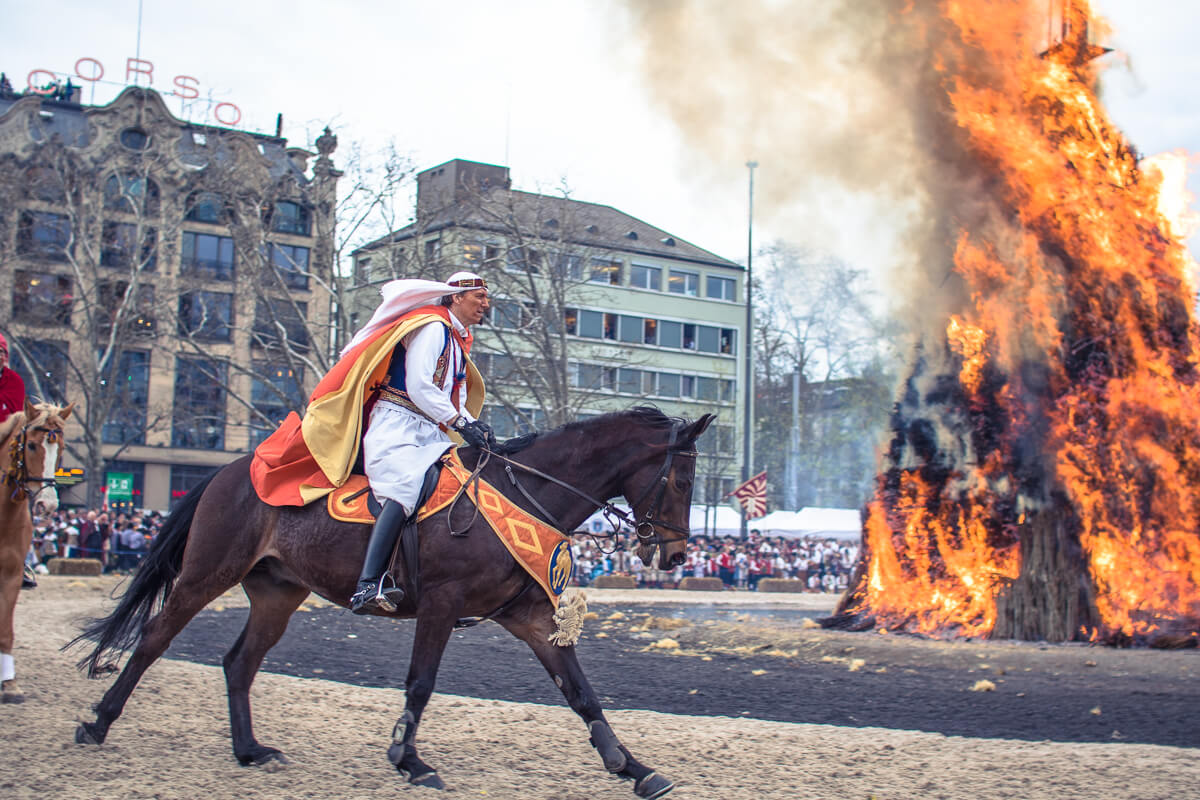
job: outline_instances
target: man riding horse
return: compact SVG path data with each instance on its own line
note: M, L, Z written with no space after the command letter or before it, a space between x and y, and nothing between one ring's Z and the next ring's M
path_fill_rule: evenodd
M468 356L473 338L469 327L481 322L490 305L485 279L461 270L442 282L414 279L393 280L382 287L383 300L369 321L342 350L341 357L315 388L303 419L293 413L256 449L250 475L261 499L272 505L306 505L347 481L362 446L364 470L372 491L382 505L370 537L360 577L349 607L356 614L396 610L405 592L386 578L387 566L404 525L413 523L425 473L459 437L475 447L495 443L490 427L476 419L483 405L484 382Z

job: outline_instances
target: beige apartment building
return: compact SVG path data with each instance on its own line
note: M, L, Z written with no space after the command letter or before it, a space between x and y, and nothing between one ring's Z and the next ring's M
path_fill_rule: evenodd
M12 366L24 377L30 396L78 403L64 466L84 468L83 481L63 494L66 503L93 504L104 487L112 504L163 510L217 466L229 462L264 438L290 408L298 408L328 365L337 171L330 159L337 142L328 130L316 142L317 153L289 146L284 138L186 122L173 116L157 91L129 86L108 105L92 106L30 94L0 93L0 327L10 341Z
M488 321L477 332L473 355L488 383L486 418L502 438L634 405L654 404L668 414L695 418L710 411L719 417L702 442L695 501L715 503L735 486L740 469L745 329L744 268L612 207L556 196L512 190L508 167L456 160L419 172L415 222L355 251L350 328L363 324L377 304L379 285L395 277L444 277L457 269L469 269L487 276L494 302Z

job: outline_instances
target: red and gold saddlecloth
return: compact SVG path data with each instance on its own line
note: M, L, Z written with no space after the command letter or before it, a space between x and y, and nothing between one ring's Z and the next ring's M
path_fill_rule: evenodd
M514 558L543 589L556 608L561 594L566 587L572 572L573 562L569 539L557 530L514 504L486 481L480 480L463 490L467 500L476 503L481 514ZM327 496L327 510L331 517L340 521L370 524L375 520L367 507L368 488L365 476L355 475ZM462 463L454 449L443 457L443 468L436 489L418 513L418 520L423 520L449 506L472 473Z

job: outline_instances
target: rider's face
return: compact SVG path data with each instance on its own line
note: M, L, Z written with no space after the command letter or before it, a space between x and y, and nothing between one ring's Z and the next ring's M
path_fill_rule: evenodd
M468 290L454 296L452 302L451 311L465 326L469 326L481 323L490 305L487 289L480 288Z

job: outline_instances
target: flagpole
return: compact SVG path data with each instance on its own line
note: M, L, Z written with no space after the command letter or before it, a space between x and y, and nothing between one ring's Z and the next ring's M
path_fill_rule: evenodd
M753 248L753 221L754 171L758 164L755 160L745 162L749 172L749 188L746 275L746 327L744 339L742 343L744 358L744 399L742 483L748 481L751 475L752 449L753 409L755 389L752 354L753 348L752 266ZM748 539L748 521L746 509L743 505L740 532L742 540Z

